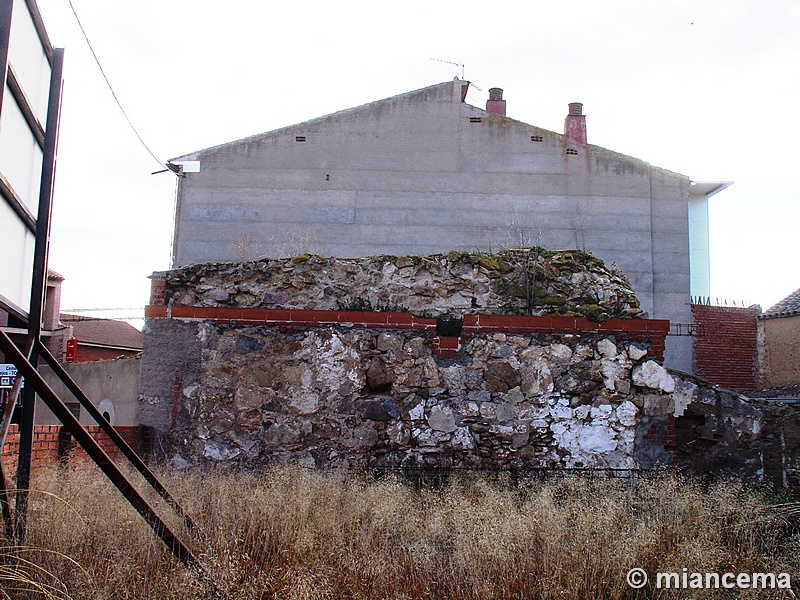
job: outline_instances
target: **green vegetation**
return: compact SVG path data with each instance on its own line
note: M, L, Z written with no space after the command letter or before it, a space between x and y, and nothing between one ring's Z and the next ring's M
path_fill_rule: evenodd
M408 309L400 305L389 302L373 304L369 298L359 296L354 298L348 297L336 300L336 308L341 311L386 312L408 312Z
M420 599L465 600L549 598L592 599L677 598L649 587L637 592L626 585L625 575L634 566L648 571L799 572L800 538L791 525L792 514L763 505L760 497L733 483L705 486L667 474L650 479L626 480L562 476L509 480L501 474L490 479L470 472L453 477L438 489L418 488L394 477L374 478L285 467L254 473L213 470L163 471L164 481L198 523L203 535L182 534L205 563L212 578L234 599ZM72 470L62 469L34 478L26 559L37 566L25 570L26 585L45 584L59 592L49 597L28 587L29 592L12 592L8 554L0 554L0 589L12 598L202 599L208 597L192 574L178 565L148 528L93 465L88 465ZM775 594L734 596L725 590L707 590L693 598L782 597Z

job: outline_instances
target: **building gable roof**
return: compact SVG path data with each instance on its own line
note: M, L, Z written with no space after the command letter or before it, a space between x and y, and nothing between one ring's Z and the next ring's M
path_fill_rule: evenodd
M457 94L461 96L460 85L469 86L469 81L454 80L441 83L378 100L362 105L346 109L287 126L210 147L192 152L171 159L167 162L176 162L190 160L196 160L204 155L222 148L248 143L294 130L311 126L338 117L347 117L361 112L370 110L374 107L400 101L413 101L417 99L423 100L431 97ZM453 86L459 86L458 91Z
M60 320L64 325L73 327L73 334L79 343L135 350L141 350L143 333L127 322L114 320L67 314L61 313Z
M800 289L798 289L762 313L764 318L800 315Z
M451 80L335 112L298 123L187 153L171 159L167 162L179 164L183 162L196 161L212 156L219 150L232 147L242 146L285 135L291 135L317 126L342 120L348 120L359 115L401 103L417 102L459 100L462 106L468 106L479 117L493 119L521 127L532 134L556 138L565 138L564 134L556 132L511 118L490 113L479 107L469 105L464 102L465 92L463 88L470 85L470 81L457 79ZM601 152L607 156L668 174L685 177L678 173L652 165L646 161L605 148L587 143L587 148ZM722 186L717 182L715 192L723 189L733 182L723 182Z

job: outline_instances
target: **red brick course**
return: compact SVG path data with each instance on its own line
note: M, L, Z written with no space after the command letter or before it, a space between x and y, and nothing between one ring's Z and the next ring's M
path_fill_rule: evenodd
M305 327L326 324L345 324L358 328L418 330L436 332L436 319L417 317L409 313L320 310L207 307L180 305L167 306L159 305L149 305L144 309L147 318L168 318L202 320L210 320L220 324L258 324L278 326L288 331L293 327ZM669 330L669 321L653 319L625 319L611 318L597 323L582 317L520 316L506 315L476 314L464 316L463 334L480 333L537 333L570 334L592 333L611 335L651 343L651 355L658 360L663 360L665 338ZM453 342L438 342L434 344L440 356L455 356L462 345L453 346Z
M32 470L48 468L60 462L69 462L88 459L88 456L60 424L50 426L35 426L34 433L32 459ZM115 427L115 429L134 450L141 455L149 454L152 448L152 440L150 428L138 426ZM0 456L6 474L13 472L16 468L19 446L18 425L11 425ZM85 428L112 459L122 458L121 452L106 434L97 426L89 426Z

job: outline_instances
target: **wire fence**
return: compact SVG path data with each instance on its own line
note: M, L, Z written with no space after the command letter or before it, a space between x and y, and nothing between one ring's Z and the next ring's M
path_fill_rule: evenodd
M574 477L589 479L610 479L631 482L659 477L672 471L668 467L640 468L543 467L526 466L503 468L460 466L363 466L355 468L353 473L371 478L379 479L391 476L397 477L412 484L415 488L439 488L455 483L480 479L513 488L532 481L548 481Z
M706 306L724 307L745 308L756 306L758 304L744 299L713 298L709 296L691 296L691 304Z

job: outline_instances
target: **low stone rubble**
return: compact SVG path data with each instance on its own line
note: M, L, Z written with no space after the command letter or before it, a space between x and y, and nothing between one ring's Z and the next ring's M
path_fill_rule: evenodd
M551 251L535 249L501 251L495 254L454 252L424 256L379 256L353 259L327 258L313 255L239 263L218 263L195 265L167 272L165 302L201 306L234 306L242 308L296 308L326 310L338 309L408 311L418 315L467 314L481 313L492 314L574 315L596 320L611 317L644 317L629 281L619 269L606 267L603 261L579 250Z

